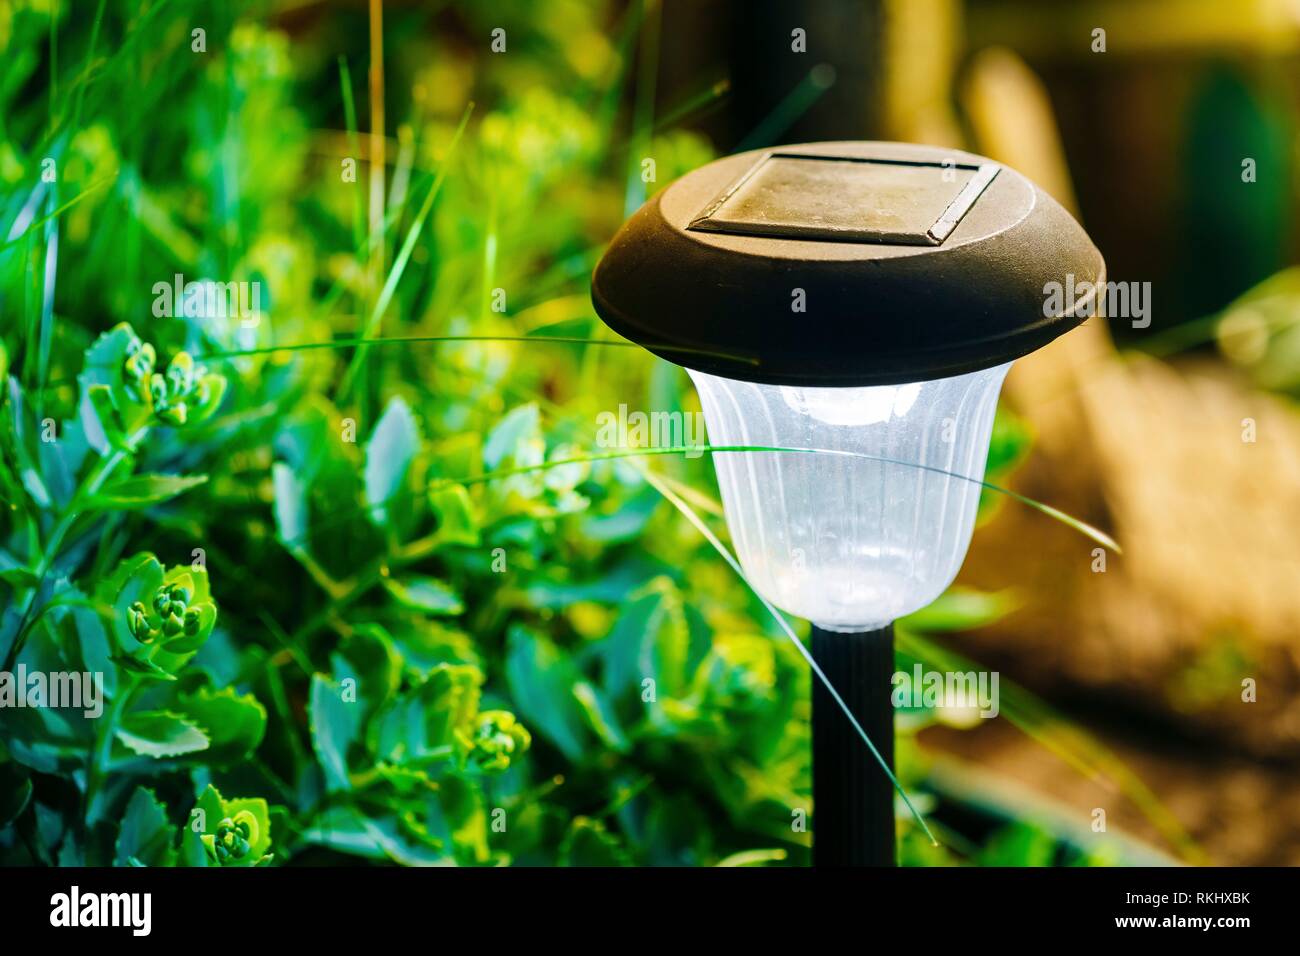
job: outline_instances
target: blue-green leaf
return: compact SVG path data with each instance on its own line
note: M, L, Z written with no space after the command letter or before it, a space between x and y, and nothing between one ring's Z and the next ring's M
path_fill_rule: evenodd
M366 447L364 478L366 502L371 508L370 513L379 524L385 523L387 516L386 504L403 488L407 473L420 445L420 434L411 410L401 398L394 398L388 405L375 428Z
M348 760L348 749L360 736L362 708L354 694L345 699L345 688L318 674L313 675L310 694L310 723L312 740L317 759L324 773L327 789L334 792L352 789Z
M277 530L281 542L292 548L305 546L308 524L307 490L305 484L287 463L277 462L272 465L272 476L274 492L274 508Z
M117 739L134 753L158 759L177 756L204 750L209 747L209 739L192 721L174 713L162 710L138 712L126 715L116 733Z
M579 760L590 739L585 715L574 694L574 687L582 678L570 658L562 653L548 639L515 626L509 633L506 670L512 697L518 711L529 727L535 727L540 734L571 760Z
M116 865L169 866L175 861L175 852L171 844L174 830L166 815L165 811L152 792L143 787L137 787L128 803L122 820L116 845Z

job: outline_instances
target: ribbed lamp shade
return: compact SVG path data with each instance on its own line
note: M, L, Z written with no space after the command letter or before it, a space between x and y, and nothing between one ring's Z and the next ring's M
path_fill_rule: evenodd
M965 375L904 385L833 388L762 385L691 371L703 408L711 444L818 449L821 453L736 452L713 456L729 530L750 584L781 609L832 631L870 631L929 604L950 584L959 569L972 534L998 393L1010 363Z

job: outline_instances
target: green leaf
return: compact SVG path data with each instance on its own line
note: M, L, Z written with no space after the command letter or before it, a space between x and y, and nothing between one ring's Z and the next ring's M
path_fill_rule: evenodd
M188 424L193 425L203 421L211 417L219 407L228 387L228 381L224 376L210 373L202 377L202 384L206 390L207 396L204 402L193 407L188 420Z
M210 744L209 738L192 721L172 712L158 710L132 713L127 715L115 735L132 752L157 759L178 756L207 749Z
M86 389L85 396L91 410L94 414L97 426L103 435L103 442L99 442L99 436L93 434L93 430L88 422L83 422L88 437L93 447L102 454L106 453L111 449L120 449L125 450L128 446L121 419L114 402L111 388L106 385L91 385Z
M275 462L272 467L272 474L274 493L274 510L278 535L281 541L291 549L304 547L307 542L308 526L308 505L306 485L289 465L283 462Z
M271 845L271 823L268 805L264 798L233 798L223 801L225 816L233 817L242 812L249 812L257 821L257 838L252 841L247 859L250 865L262 862Z
M24 812L33 793L33 787L28 770L14 761L6 761L0 764L0 831L6 827Z
M332 792L348 790L352 787L348 759L348 750L360 737L363 709L354 694L345 700L345 688L316 673L312 678L310 693L310 728L315 754L324 774L327 789Z
M371 513L377 523L384 524L387 519L386 503L394 499L403 486L411 464L420 447L420 434L411 410L401 398L394 398L388 405L375 428L366 447L364 478L366 503L371 506Z
M111 656L112 662L125 669L137 674L154 679L166 681L175 681L176 676L148 660L141 658L136 658L123 654L116 654Z
M211 864L201 838L201 834L187 824L183 829L177 865L187 867L207 867Z
M139 338L128 323L119 323L96 340L86 352L82 371L78 377L87 402L96 400L88 394L91 387L97 385L106 386L111 394L111 403L115 411L118 427L125 434L133 434L148 422L152 414L152 403L147 399L142 403L127 390L124 375L124 363L133 342L139 343ZM83 410L83 423L87 417ZM92 436L92 445L97 443Z
M116 866L131 865L168 866L173 864L176 854L171 844L175 830L168 820L164 809L152 792L143 787L137 787L128 803L119 831L116 846Z
M212 597L209 576L205 567L196 567L192 565L176 564L167 571L164 578L164 585L181 585L190 591L191 595L190 606L211 602Z
M463 612L464 606L459 596L448 586L434 578L410 576L399 580L385 578L383 584L388 591L402 606L431 615L446 616L456 615Z
M117 657L134 657L140 645L128 628L128 608L137 601L149 606L157 589L162 585L165 573L162 565L152 553L142 552L122 560L111 576L100 588L101 596L114 607L112 629L116 647L122 652Z
M14 587L25 588L33 588L37 586L40 579L28 569L20 567L14 567L0 571L0 579Z
M657 695L680 696L684 691L687 679L686 670L691 638L680 595L666 579L656 579L648 592L633 600L624 607L613 630L602 646L605 665L604 686L611 697L618 700L640 693L642 680L655 679Z
M372 749L380 759L397 764L419 763L450 758L467 753L472 743L469 736L471 726L478 709L481 673L473 666L444 664L433 669L423 682L396 698L376 717L371 735Z
M509 463L519 466L540 464L543 459L544 443L540 427L540 415L538 406L534 403L528 403L512 410L491 430L483 449L484 464L490 469L498 469Z
M436 800L427 802L428 815L422 820L405 819L409 825L424 826L423 837L437 845L450 845L455 848L458 857L466 857L473 862L482 863L489 859L487 811L482 790L466 779L450 775L439 782Z
M266 728L267 713L262 704L251 695L238 696L232 687L220 690L204 687L195 692L178 694L176 702L177 709L209 738L210 744L203 757L204 762L216 766L227 766L242 760L255 750L263 738Z
M208 480L206 475L187 476L152 474L145 474L125 478L109 483L88 501L90 507L100 509L131 509L147 507L170 499L204 483Z
M596 687L586 681L579 681L573 688L574 695L585 716L590 727L607 747L618 752L626 752L629 748L629 743L610 704Z
M1027 422L1008 409L1005 405L999 404L994 418L986 464L986 479L996 483L1019 465L1028 454L1033 443L1033 435ZM981 487L978 514L981 520L996 511L1006 497L987 487Z
M601 822L584 817L579 817L574 820L559 849L559 864L563 866L591 866L596 867L631 866L633 862L614 835L608 832Z
M438 520L437 534L442 543L476 546L481 542L480 529L468 491L463 485L455 483L433 485L429 493L430 505Z
M388 860L404 866L429 866L455 863L455 858L444 844L402 821L392 813L365 813L349 806L336 806L323 810L302 836L307 842L368 859L381 861Z
M1056 856L1057 844L1056 838L1048 831L1034 824L1018 821L1004 827L995 833L979 854L979 865L986 866L1046 867L1051 865Z
M530 728L536 728L540 734L571 760L579 761L590 739L586 717L574 694L574 687L582 679L570 657L562 653L546 638L516 626L511 628L508 640L506 673L515 707Z
M366 718L391 698L400 685L403 661L387 631L379 625L362 625L352 632L331 656L334 681L340 685L349 680Z

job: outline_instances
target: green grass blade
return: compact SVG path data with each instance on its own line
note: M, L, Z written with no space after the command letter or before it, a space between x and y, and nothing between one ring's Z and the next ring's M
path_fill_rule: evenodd
M353 89L350 71L346 58L341 54L338 59L342 97L349 148L354 162L360 162L361 151ZM364 218L361 202L361 192L359 188L353 188L353 212L352 219L354 247L358 254L366 245ZM356 181L352 185L357 186Z
M473 484L542 470L567 464L591 463L618 459L680 454L771 452L805 454L823 454L855 458L919 469L977 484L992 491L1009 497L1063 523L1101 545L1118 553L1122 553L1121 547L1111 536L1088 523L1067 514L1049 505L982 479L976 479L937 467L880 456L839 450L758 445L734 445L724 446L702 445L680 447L624 449L546 462L536 465L496 470L480 475L460 479L460 484Z
M613 340L574 336L539 335L448 335L347 337L327 341L267 346L240 350L229 350L204 353L194 357L208 361L227 360L236 358L284 352L294 352L376 346L405 345L429 343L502 342L516 342L560 344L575 344L640 349L641 345L624 340ZM739 361L752 361L744 357L703 349L694 349L655 345L662 351L727 358Z
M101 178L91 183L76 195L43 216L34 219L25 226L21 232L6 239L0 246L1 251L15 245L31 232L81 202L94 192L115 181L118 175L116 171L112 174Z
M444 183L451 158L463 134L474 106L472 102L466 106L435 180L431 186L420 209L408 230L405 240L389 271L388 276L363 329L361 339L367 339L373 335L394 294L433 204ZM354 355L343 378L340 390L340 400L345 400L351 390L354 378L364 362L367 346L363 343Z

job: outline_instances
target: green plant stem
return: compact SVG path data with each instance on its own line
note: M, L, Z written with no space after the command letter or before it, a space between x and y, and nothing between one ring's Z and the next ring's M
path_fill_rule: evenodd
M6 657L5 669L11 669L24 644L34 622L32 613L45 580L58 556L63 541L80 516L80 506L85 499L97 493L127 455L133 453L149 429L145 425L127 440L125 448L116 448L108 457L102 457L83 480L50 535L42 550L41 560L33 573L37 579L23 614L14 643Z
M129 701L138 687L138 677L122 669L118 688L106 712L97 723L95 744L91 752L87 774L87 782L85 800L85 818L88 826L95 824L101 816L97 803L108 774L113 742L117 725Z
M379 584L393 566L402 567L415 563L434 554L442 542L435 533L416 540L396 550L375 560L370 566L353 577L338 583L338 591L331 593L329 602L309 620L297 629L288 639L289 646L298 647L302 640L314 633L340 611L362 597L373 587Z

